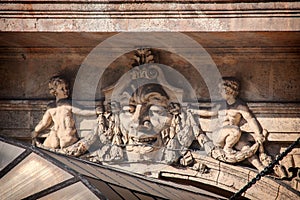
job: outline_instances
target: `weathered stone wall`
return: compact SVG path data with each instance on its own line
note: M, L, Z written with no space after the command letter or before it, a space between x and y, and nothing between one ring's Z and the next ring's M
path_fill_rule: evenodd
M300 102L299 84L300 80L299 55L300 34L296 32L244 32L236 32L234 33L184 33L200 44L206 51L216 65L222 76L234 76L242 81L242 91L241 96L244 100L254 102ZM47 88L48 81L51 76L58 73L65 73L73 84L77 72L81 65L93 48L115 33L0 33L0 38L2 46L0 50L1 71L0 90L0 99L47 99L51 98ZM202 77L186 59L170 52L154 49L159 58L159 63L172 67L180 73L190 82L200 101L206 101L210 98L205 84ZM130 52L118 58L109 66L103 66L97 63L101 68L105 68L103 87L107 87L117 81L123 73L129 70L132 63L132 56ZM100 99L100 93L96 95ZM181 84L176 82L172 84Z

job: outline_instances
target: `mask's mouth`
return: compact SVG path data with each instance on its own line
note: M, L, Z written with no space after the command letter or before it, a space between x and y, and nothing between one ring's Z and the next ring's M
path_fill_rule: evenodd
M129 131L129 137L136 138L136 140L141 140L141 141L145 140L144 141L148 139L151 140L154 138L156 138L159 133L155 132L152 128L152 126L139 126L135 128L131 128Z
M140 137L129 136L129 141L126 147L126 149L127 151L139 154L146 154L155 151L159 150L161 147L161 142L159 138L159 136L148 136L142 135L144 136Z
M132 140L135 142L145 144L145 143L147 144L151 144L156 142L157 141L157 137L144 137L142 138L132 137Z

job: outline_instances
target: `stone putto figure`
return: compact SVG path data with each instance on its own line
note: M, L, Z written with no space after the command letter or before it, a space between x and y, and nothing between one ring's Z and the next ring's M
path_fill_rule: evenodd
M50 94L54 95L56 99L55 102L48 103L47 109L43 116L41 120L36 126L32 134L32 138L34 143L39 146L45 148L52 150L64 149L76 143L79 139L75 125L75 121L73 117L73 113L87 116L91 115L95 115L95 111L85 110L72 106L71 102L69 98L69 84L66 79L61 76L53 76L49 82L49 90ZM40 133L50 127L50 132L42 144L36 139Z
M263 130L245 102L238 98L240 88L240 84L238 80L232 77L224 77L219 85L219 91L224 101L216 106L216 108L211 110L201 109L189 109L189 112L204 117L210 117L217 116L218 120L218 124L212 134L212 140L213 144L208 152L212 157L225 162L234 163L239 162L247 158L253 166L254 166L259 170L263 170L265 166L270 163L270 157L265 154L262 146L266 135L266 130ZM248 123L253 132L253 135L255 142L253 146L242 136L242 132L240 126L243 119ZM203 143L203 139L208 142L208 139L201 135L200 143ZM257 157L255 153L259 148L260 152L260 158Z
M41 131L51 126L49 134L43 143L44 147L56 149L59 148L63 148L71 145L78 141L78 137L76 132L75 123L72 112L72 108L70 103L68 99L69 95L69 86L67 82L62 77L57 76L50 78L49 85L49 90L50 94L55 95L56 101L49 104L46 111L38 125L35 128L32 137L35 139Z

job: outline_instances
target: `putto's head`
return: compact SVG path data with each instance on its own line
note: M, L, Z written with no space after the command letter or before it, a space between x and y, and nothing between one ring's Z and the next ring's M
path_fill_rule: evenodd
M219 85L220 90L221 94L232 95L233 97L237 97L239 93L240 89L240 83L236 78L232 77L223 77L221 83Z
M68 98L69 96L69 85L67 81L61 76L53 76L49 81L49 90L50 94L54 95L57 99L61 99Z

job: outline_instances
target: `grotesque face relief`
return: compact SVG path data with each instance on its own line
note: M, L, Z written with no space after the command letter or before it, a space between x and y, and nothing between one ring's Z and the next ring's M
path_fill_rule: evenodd
M128 105L122 105L122 109L120 113L120 120L122 132L126 132L128 136L128 143L125 149L130 153L136 154L142 156L148 154L153 158L153 153L161 149L162 145L161 131L165 129L170 126L171 116L167 110L169 102L169 98L167 94L160 84L147 84L138 88L131 96L129 100Z

